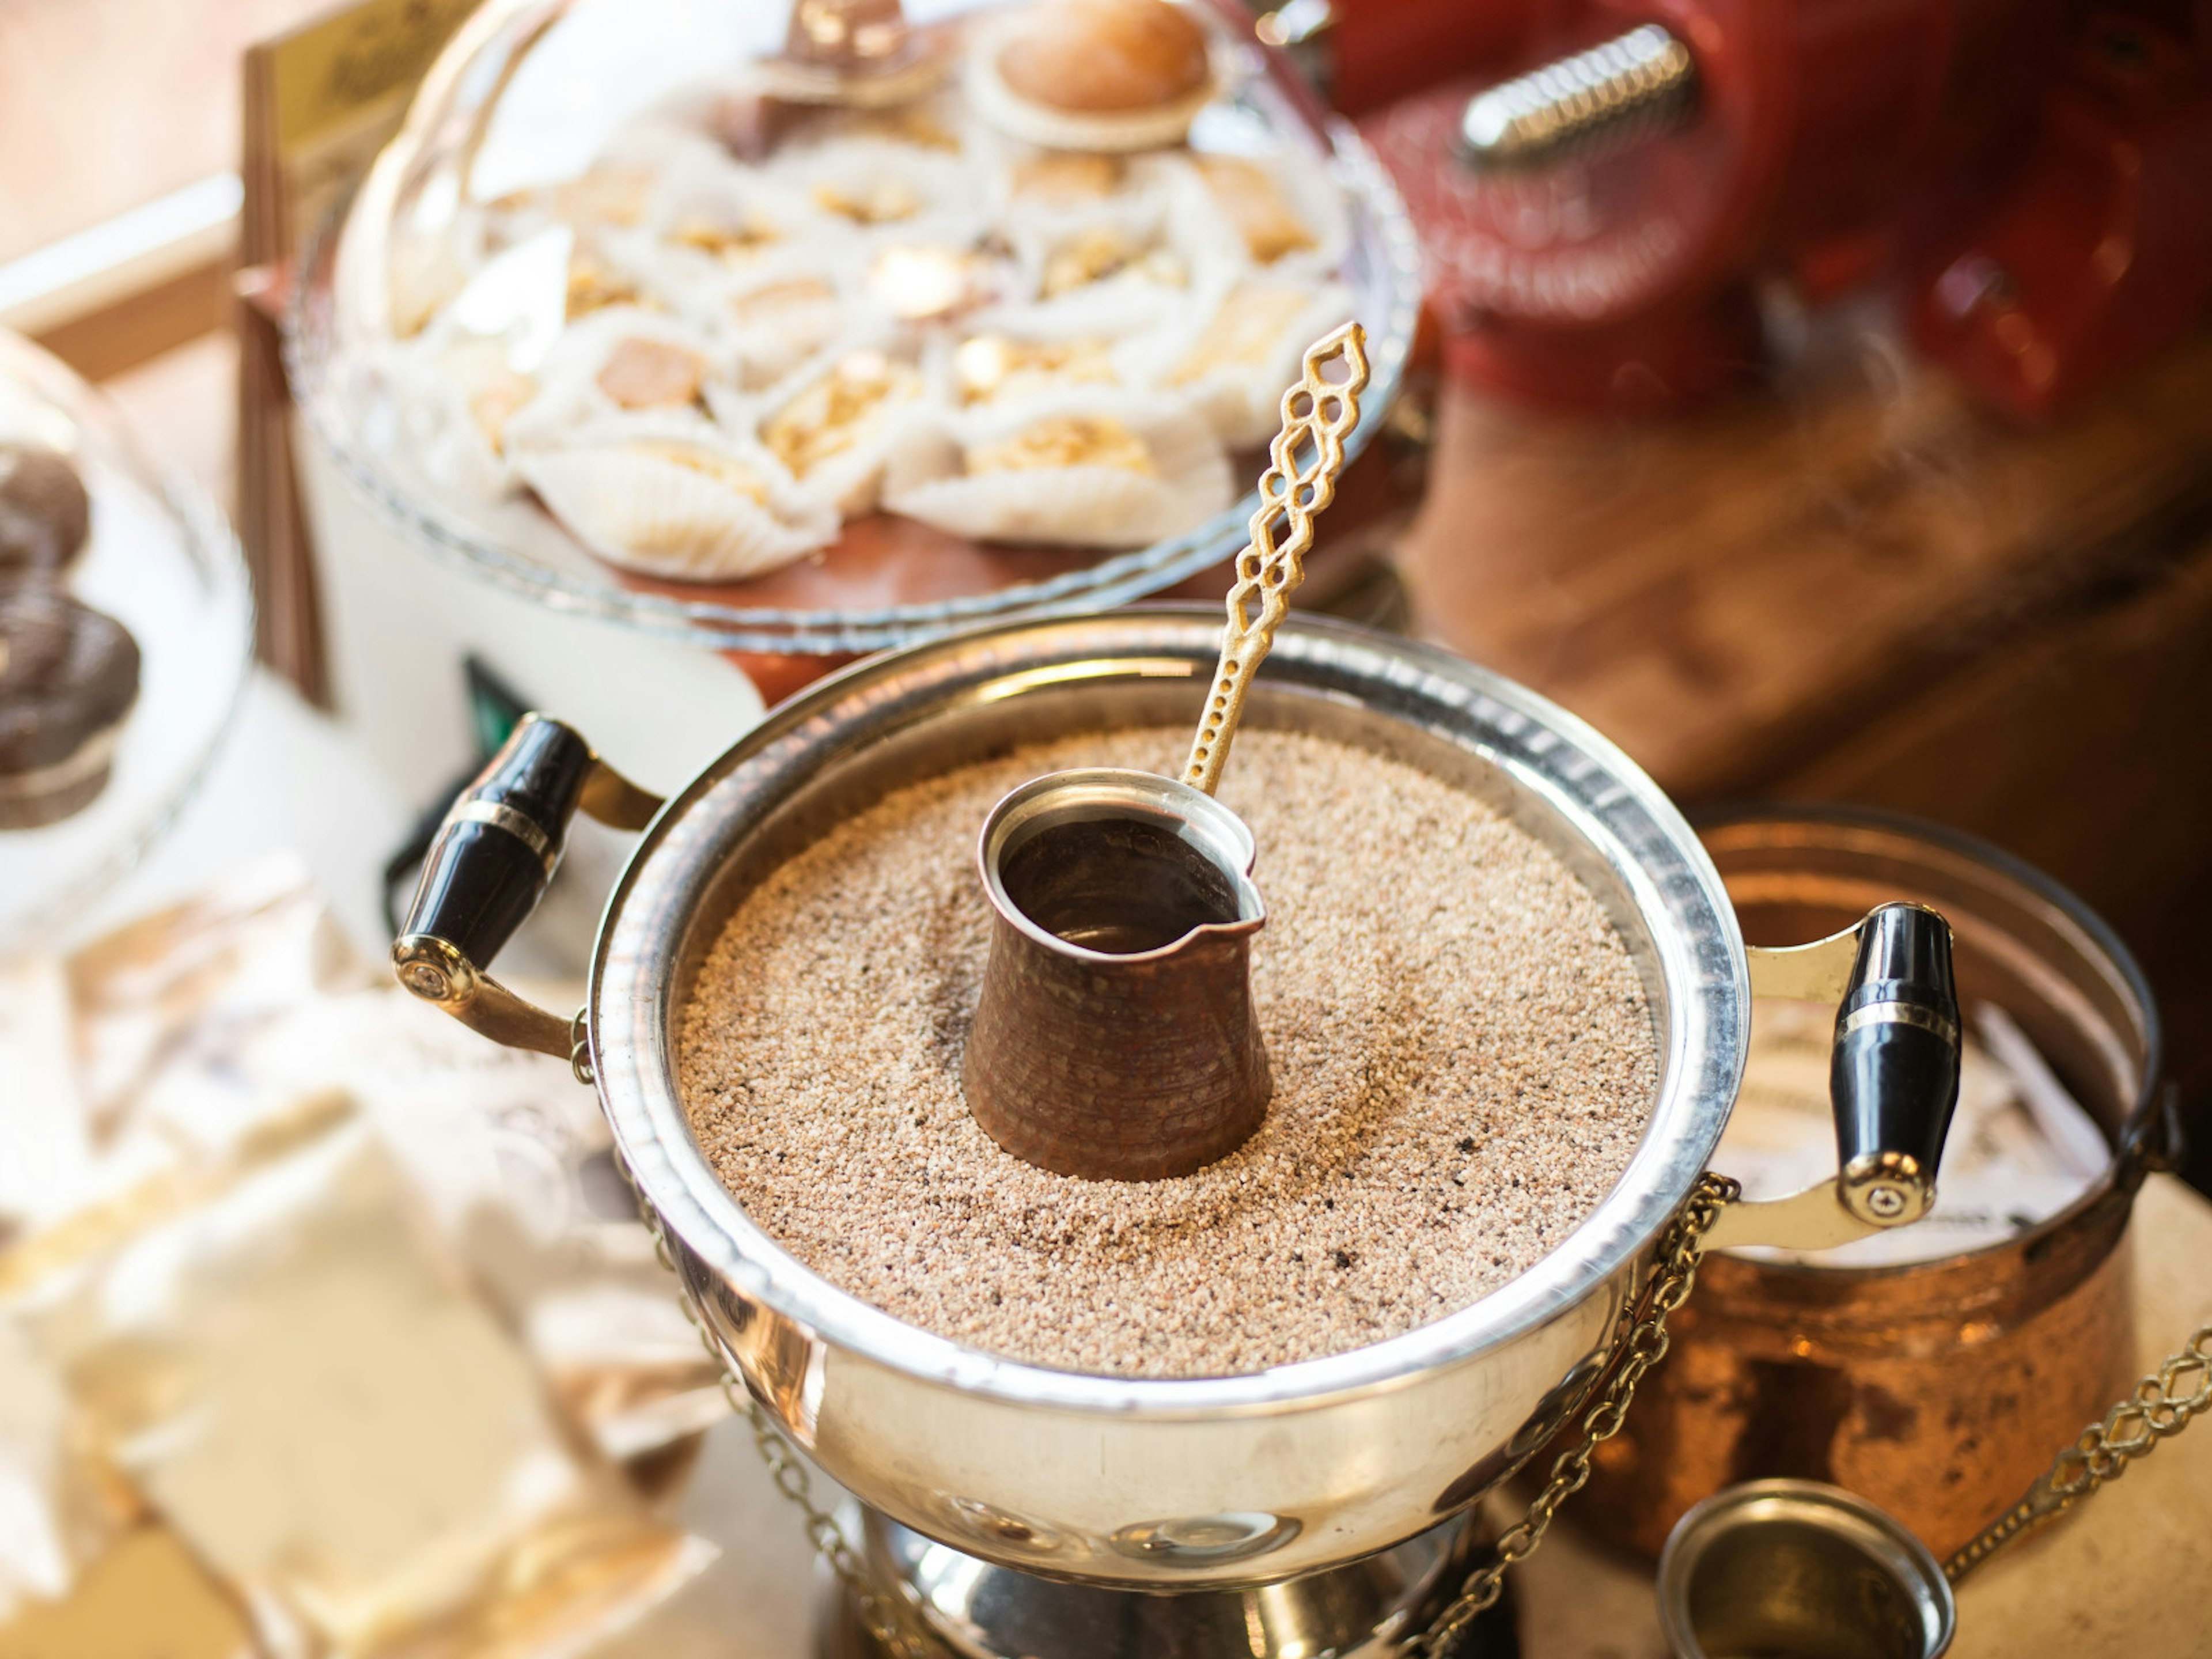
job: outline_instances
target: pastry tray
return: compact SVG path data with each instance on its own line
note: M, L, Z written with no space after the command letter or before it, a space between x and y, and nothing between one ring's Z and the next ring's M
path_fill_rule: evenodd
M374 345L346 296L344 264L379 254L401 180L436 162L428 132L449 134L483 114L465 106L470 85L495 88L473 96L489 105L507 76L461 72L471 64L513 66L544 37L549 17L583 9L492 0L451 50L465 55L446 121L410 121L368 176L351 205L311 244L300 270L287 329L291 385L312 432L339 470L408 544L488 581L568 613L592 617L703 647L771 654L844 654L893 647L987 620L1106 608L1157 593L1224 561L1242 545L1256 492L1185 533L1129 551L985 546L884 513L851 520L827 554L744 582L694 584L641 578L595 559L532 503L475 500L434 484L390 435L401 427L395 398L366 365ZM1283 57L1254 41L1237 7L1210 4L1228 69L1219 98L1197 118L1193 142L1203 143L1208 123L1277 135L1307 149L1342 194L1350 232L1339 273L1370 336L1370 394L1346 452L1356 458L1388 416L1406 368L1421 303L1421 256L1414 232L1389 176L1350 125L1328 115ZM1256 479L1263 456L1233 454L1237 477Z

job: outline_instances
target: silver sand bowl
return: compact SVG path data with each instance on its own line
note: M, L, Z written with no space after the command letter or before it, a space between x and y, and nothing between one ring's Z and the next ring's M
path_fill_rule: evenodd
M799 848L887 792L1017 744L1101 727L1186 723L1207 690L1223 633L1218 610L1164 608L987 628L864 662L782 706L657 811L607 907L584 1010L573 1023L507 994L483 970L536 892L574 807L635 823L647 805L557 721L532 720L454 810L394 957L403 983L500 1040L574 1057L595 1082L623 1158L664 1231L683 1280L746 1390L788 1437L915 1549L878 1552L918 1618L958 1626L900 1559L963 1559L963 1595L1006 1570L1031 1605L1049 1605L1060 1583L1146 1592L1243 1590L1283 1599L1443 1527L1539 1450L1589 1392L1662 1235L1717 1146L1741 1079L1753 993L1838 997L1856 982L1848 1038L1875 1058L1942 1054L1927 997L1843 935L1810 948L1747 956L1722 884L1690 828L1656 785L1589 727L1525 690L1437 650L1325 621L1293 617L1250 691L1246 725L1308 732L1393 756L1479 794L1552 848L1604 903L1642 972L1662 1060L1648 1126L1626 1172L1593 1212L1528 1273L1434 1324L1369 1347L1253 1374L1183 1380L1127 1379L1048 1370L967 1347L869 1306L801 1266L720 1183L693 1137L677 1084L678 1027L702 959L745 894ZM1708 1242L1837 1242L1920 1212L1950 1102L1935 1066L1929 1086L1838 1115L1850 1174L1776 1204L1729 1206ZM1888 1077L1884 1060L1838 1072Z

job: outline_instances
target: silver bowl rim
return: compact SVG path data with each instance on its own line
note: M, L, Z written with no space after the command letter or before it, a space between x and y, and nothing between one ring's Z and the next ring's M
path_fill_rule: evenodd
M1637 1150L1614 1188L1535 1268L1444 1318L1376 1345L1255 1372L1194 1378L1133 1378L1053 1370L971 1347L913 1326L844 1291L802 1265L748 1217L698 1148L680 1098L661 1011L672 969L674 894L718 849L681 846L686 816L744 763L924 690L936 696L957 684L971 702L1028 682L1046 645L1062 660L1153 657L1181 651L1201 674L1218 650L1221 613L1212 606L1159 605L1082 617L1015 620L904 648L858 663L781 705L670 799L646 832L608 900L593 957L586 1009L593 1074L619 1150L642 1196L696 1265L827 1343L918 1379L1026 1407L1162 1420L1272 1412L1416 1382L1425 1375L1505 1346L1600 1291L1632 1264L1672 1218L1717 1144L1741 1080L1750 997L1745 950L1720 877L1689 824L1653 781L1594 728L1529 690L1439 649L1330 619L1297 614L1281 630L1269 662L1273 672L1361 669L1397 692L1482 714L1518 750L1478 752L1574 820L1574 811L1530 763L1544 761L1584 785L1596 820L1577 823L1621 878L1649 930L1668 1001L1658 1096Z

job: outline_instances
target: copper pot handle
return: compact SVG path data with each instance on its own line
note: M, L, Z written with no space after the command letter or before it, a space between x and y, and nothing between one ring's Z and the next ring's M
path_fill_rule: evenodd
M525 716L486 768L454 802L434 839L391 957L401 985L494 1042L575 1060L574 1023L525 1000L490 977L485 969L534 909L556 869L569 823L578 808L617 829L643 830L662 801L625 779L600 760L580 733L559 720L533 712Z
M2178 1173L2188 1161L2188 1139L2180 1114L2180 1085L2169 1079L2146 1111L2140 1112L2124 1130L2118 1163L2119 1191L2132 1194L2151 1173Z
M1879 907L1851 928L1805 947L1748 951L1753 996L1833 1000L1838 1005L1829 1079L1838 1145L1838 1175L1789 1198L1730 1204L1708 1235L1708 1249L1764 1243L1806 1249L1826 1249L1921 1218L1933 1204L1938 1166L1958 1095L1962 1039L1949 926L1937 912L1901 902Z

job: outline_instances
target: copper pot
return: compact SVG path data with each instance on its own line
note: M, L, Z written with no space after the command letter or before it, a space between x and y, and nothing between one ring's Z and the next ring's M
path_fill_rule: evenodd
M1991 1001L2011 1015L2103 1128L2114 1151L2109 1165L2085 1194L2057 1216L2004 1243L1926 1263L1857 1270L1779 1265L1717 1253L1702 1268L1696 1294L1674 1320L1671 1353L1644 1382L1622 1433L1601 1449L1583 1521L1615 1541L1653 1555L1691 1505L1736 1482L1782 1477L1830 1482L1873 1500L1946 1557L2001 1511L2126 1383L2133 1350L2126 1231L2135 1194L2147 1172L2179 1158L2178 1132L2160 1097L2160 1034L2150 989L2123 944L2078 900L2044 876L1984 843L1900 818L1845 811L1778 809L1711 820L1701 830L1750 944L1813 937L1864 912L1871 894L1937 906L1953 924L1961 1003Z
M1006 1151L1046 1170L1095 1180L1148 1181L1194 1171L1235 1150L1259 1127L1271 1095L1270 1073L1249 988L1249 948L1267 915L1251 873L1257 851L1249 828L1227 807L1188 783L1139 772L1095 769L1058 773L1018 787L994 809L980 836L978 869L994 916L993 941L963 1065L963 1088L975 1120Z

